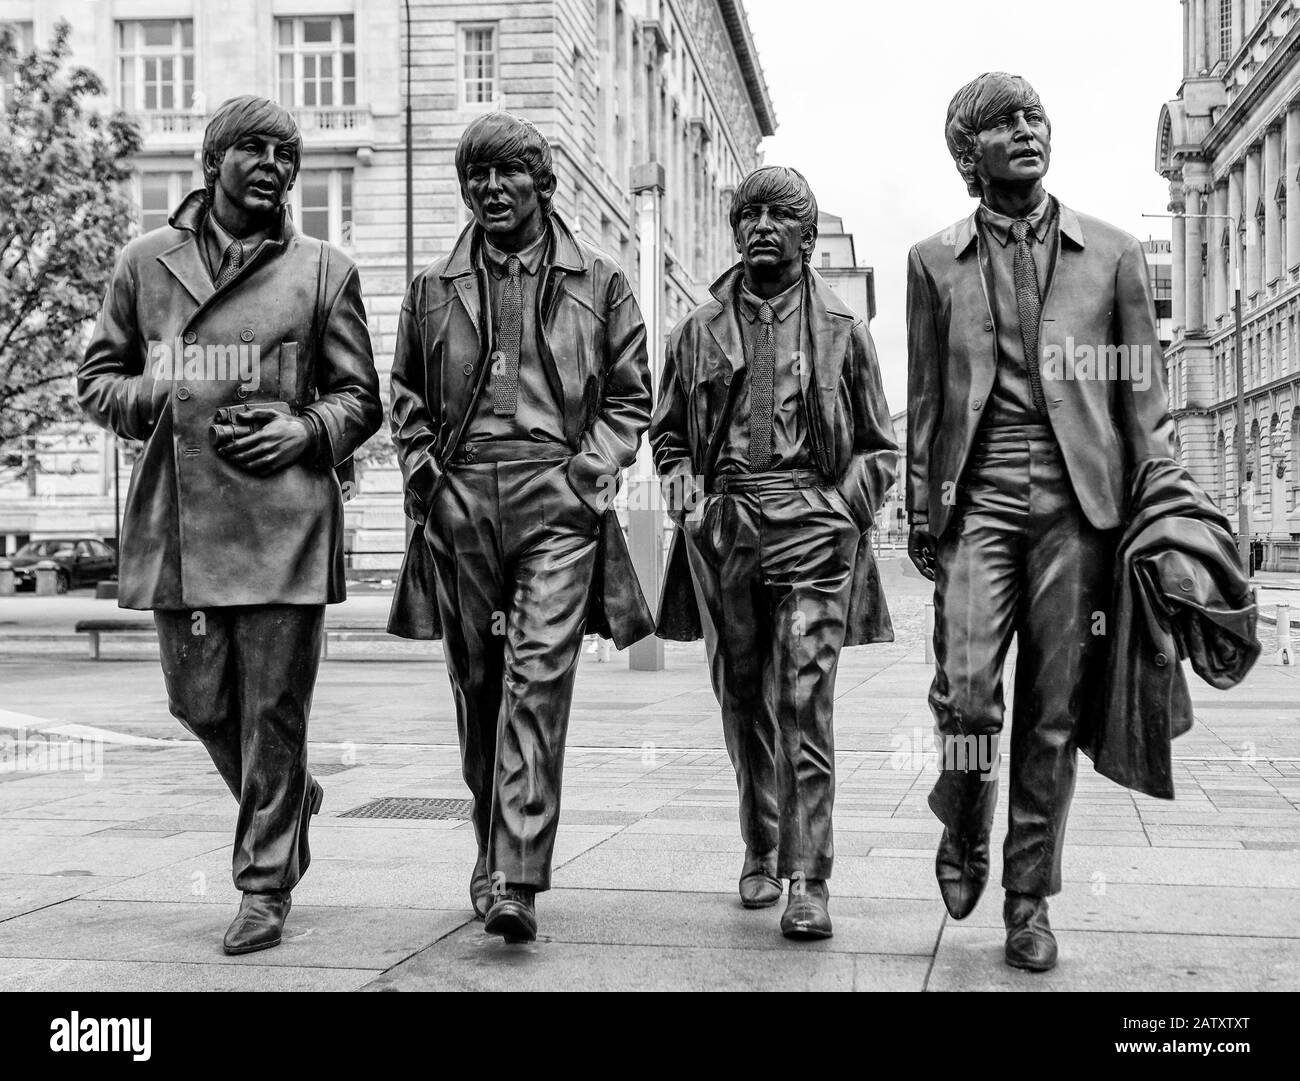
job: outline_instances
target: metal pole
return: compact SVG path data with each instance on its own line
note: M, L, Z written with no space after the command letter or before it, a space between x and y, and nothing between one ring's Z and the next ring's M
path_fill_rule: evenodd
M664 254L662 212L662 198L665 186L665 170L659 162L650 162L633 168L630 187L639 203L639 300L646 331L653 394L657 399L661 376L664 338L662 317ZM664 538L665 522L661 492L648 441L642 441L628 491L628 539L633 565L650 605L657 606L664 572ZM642 671L661 671L664 667L663 641L653 635L633 645L629 651L629 669Z
M411 100L411 21L409 0L404 0L406 31L405 65L406 69L405 134L405 198L406 220L406 280L408 284L414 277L413 183L412 105Z

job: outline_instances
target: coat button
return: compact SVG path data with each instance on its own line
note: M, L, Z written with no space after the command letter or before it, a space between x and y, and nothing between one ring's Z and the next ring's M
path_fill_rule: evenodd
M991 320L986 320L984 324L984 329L986 332L990 332L994 330L994 325Z
M722 377L722 382L724 386L730 386L732 379L732 373L727 373Z
M252 342L254 338L254 332L250 328L246 328L241 331L240 337L242 341L246 343Z
M176 397L180 400L184 401L190 399L190 392L187 387L181 386L176 390Z
M471 446L465 448L463 455L464 461L472 463L476 457L474 448Z
M462 371L466 375L470 375L473 373L474 367L472 363L467 363L463 365Z
M1193 588L1193 581L1190 577L1186 577L1180 582L1180 586L1184 592L1191 592Z
M244 384L240 384L236 388L235 392L237 397L242 400L247 398L249 393L248 387Z
M191 330L186 332L183 338L184 344L194 344L197 338L197 336L195 332Z
M981 408L982 404L982 400L978 398L973 400L972 405L973 410L977 411Z
M1166 666L1168 662L1167 656L1162 652L1155 653L1154 662L1156 666L1162 668Z

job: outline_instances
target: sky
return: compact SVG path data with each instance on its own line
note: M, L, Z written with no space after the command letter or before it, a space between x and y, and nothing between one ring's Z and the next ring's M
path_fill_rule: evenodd
M1159 106L1176 95L1181 75L1181 4L1176 0L1037 0L797 0L743 0L777 117L777 133L761 144L765 163L794 166L806 175L823 211L839 215L854 236L858 263L875 267L877 314L872 326L891 412L906 406L905 268L908 248L974 210L944 144L943 125L949 99L962 84L984 71L1003 70L1022 75L1036 87L1052 124L1052 160L1044 185L1066 205L1111 222L1141 238L1170 236L1168 219L1143 219L1142 212L1166 213L1169 186L1153 169Z

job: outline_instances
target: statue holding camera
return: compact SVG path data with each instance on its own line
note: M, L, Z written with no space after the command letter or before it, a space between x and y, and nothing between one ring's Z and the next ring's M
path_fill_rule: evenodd
M187 195L166 225L130 242L119 260L78 376L78 397L89 418L125 438L144 442L127 500L121 538L119 605L154 612L171 711L204 745L238 804L232 874L244 900L223 941L227 954L244 954L279 944L293 889L309 865L308 825L324 794L307 769L307 723L324 633L324 605L343 600L343 494L336 472L379 427L382 410L357 270L340 251L295 231L285 204L301 159L301 136L291 113L266 99L246 95L223 103L205 130L202 157L205 187Z

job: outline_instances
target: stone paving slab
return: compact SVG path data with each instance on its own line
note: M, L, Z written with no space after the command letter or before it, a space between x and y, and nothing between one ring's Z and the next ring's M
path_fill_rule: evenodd
M1051 902L1064 962L1045 978L1019 975L1002 964L1000 854L1006 795L1003 791L988 893L973 917L959 924L946 917L932 875L940 827L925 803L933 777L932 722L924 699L932 672L921 656L920 605L926 587L882 569L900 627L896 644L845 651L837 693L837 859L831 889L837 936L827 943L794 945L779 937L779 908L747 913L735 901L742 855L734 783L700 645L669 645L664 673L628 672L625 661L582 660L565 764L565 787L552 890L539 901L542 942L509 948L472 921L466 888L476 846L467 821L357 819L338 816L382 796L465 797L445 668L402 660L326 662L316 695L309 757L326 787L325 811L313 822L313 867L297 891L284 946L249 958L223 958L218 943L239 899L229 879L234 806L200 746L169 716L156 659L98 663L55 651L10 654L0 630L0 703L41 723L88 725L98 773L0 771L0 988L118 989L677 988L1077 988L1300 989L1300 732L1298 669L1260 665L1239 688L1224 694L1192 681L1197 726L1174 745L1176 801L1155 800L1120 789L1081 760L1064 866L1065 891ZM52 599L38 610L49 623L69 612ZM22 608L0 597L0 627Z

